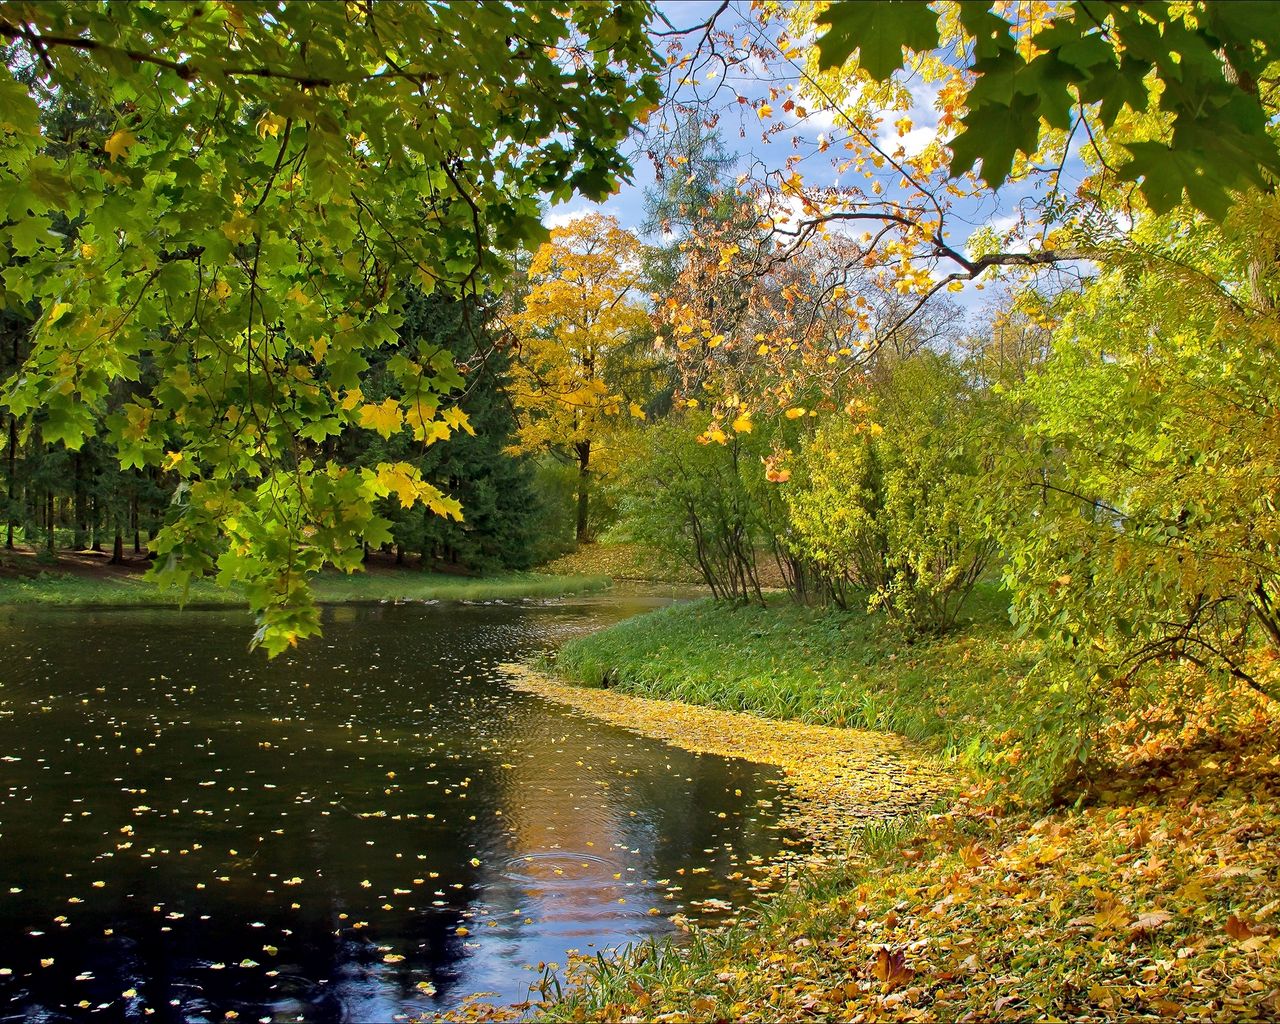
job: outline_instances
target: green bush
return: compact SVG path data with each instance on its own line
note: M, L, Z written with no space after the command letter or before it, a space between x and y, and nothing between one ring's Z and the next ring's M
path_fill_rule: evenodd
M986 400L967 384L960 366L949 358L925 352L899 362L878 379L868 401L855 407L855 415L832 414L801 450L799 473L785 494L794 534L791 544L834 578L866 591L870 608L883 608L913 633L940 634L954 627L964 604L995 553L982 516L990 479L981 453L991 440L985 410Z

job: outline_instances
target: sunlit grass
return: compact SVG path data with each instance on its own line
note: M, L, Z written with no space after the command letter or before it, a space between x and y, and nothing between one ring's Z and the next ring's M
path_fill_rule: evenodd
M841 612L800 608L780 596L766 607L730 607L707 600L668 607L569 642L556 657L555 670L563 676L586 685L615 687L624 692L825 725L890 730L975 761L1005 733L1023 726L1028 710L1019 703L1020 681L1036 659L1032 646L1013 637L1000 592L990 585L973 602L973 620L964 630L943 638L908 644L886 618L861 611Z

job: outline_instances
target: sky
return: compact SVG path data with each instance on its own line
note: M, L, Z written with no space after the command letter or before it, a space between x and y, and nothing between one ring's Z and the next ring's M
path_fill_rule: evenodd
M820 135L838 132L835 115L822 111L771 137L765 130L770 122L759 117L751 103L767 97L769 86L764 67L755 60L740 73L725 77L724 83L749 102L741 104L728 103L718 127L726 150L737 157L742 168L756 160L781 169L789 155L797 152L813 154L801 164L806 182L816 185L839 184L829 156L816 157ZM1034 184L1023 182L1007 184L997 191L985 190L982 198L958 200L948 213L949 241L960 249L972 233L987 226L1001 234L1017 226L1023 208L1035 220L1034 202L1041 197ZM651 162L642 152L633 156L634 177L607 201L595 204L577 196L548 210L543 221L553 229L594 210L615 216L624 227L637 232L644 219L644 190L653 186L655 179ZM934 106L936 93L926 82L909 79L912 127L900 141L911 156L938 135L938 113ZM667 0L657 6L676 28L686 28L703 22L719 5L713 0ZM969 314L978 314L999 285L988 279L984 289L967 282L963 291L949 296ZM734 0L716 24L729 27L749 20L749 0ZM882 138L900 139L891 122L899 115L890 113L883 128ZM1068 164L1068 173L1083 174L1083 163L1075 156ZM1020 243L1015 240L1008 248L1016 250Z

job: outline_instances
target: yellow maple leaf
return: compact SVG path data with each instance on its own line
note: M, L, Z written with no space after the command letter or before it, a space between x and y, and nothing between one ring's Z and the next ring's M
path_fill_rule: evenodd
M418 470L406 463L383 463L377 467L375 475L376 487L383 494L395 494L403 508L409 508L417 502L421 492L421 482Z
M115 132L104 142L104 148L113 164L118 159L122 159L127 155L128 150L139 141L132 133L123 129Z
M375 430L384 438L388 438L400 430L403 423L403 414L398 402L391 397L378 404L366 404L360 407L359 420L362 427Z
M749 413L744 412L734 419L732 424L732 428L735 433L750 433L753 429L753 424Z
M465 412L459 407L455 406L445 410L441 419L453 429L461 429L470 435L475 436L475 431L471 426L468 418Z
M276 114L266 114L257 122L257 130L259 137L264 139L268 135L274 137L278 136L279 131L286 125L286 119L280 115Z
M424 421L411 421L414 438L428 446L439 440L444 440L448 438L451 432L447 424L440 420L431 419Z
M441 495L437 491L437 496L429 497L427 501L428 507L439 516L452 518L459 522L463 521L461 503L456 499Z

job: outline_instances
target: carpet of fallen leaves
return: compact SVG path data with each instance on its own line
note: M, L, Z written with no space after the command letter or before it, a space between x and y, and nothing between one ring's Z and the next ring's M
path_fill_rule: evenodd
M846 851L859 829L867 822L895 817L928 805L956 787L946 772L936 763L915 751L911 743L893 734L765 719L754 715L628 695L607 689L587 688L567 683L520 665L504 665L513 685L650 737L666 740L690 751L744 759L781 768L784 776L780 786L781 824L803 838L805 860L818 863Z
M783 897L754 924L700 945L654 986L595 985L584 968L584 988L543 1010L552 1017L577 1020L918 1021L1061 1020L1280 1020L1280 715L1260 708L1250 725L1228 737L1197 729L1146 738L1113 756L1114 772L1097 783L1087 806L1038 813L991 805L975 790L947 813L929 817L906 846L862 864L822 895Z

